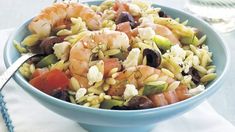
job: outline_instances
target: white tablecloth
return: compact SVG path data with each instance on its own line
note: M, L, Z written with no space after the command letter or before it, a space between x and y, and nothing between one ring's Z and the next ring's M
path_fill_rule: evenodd
M77 123L60 116L50 111L41 105L31 97L25 92L11 79L8 84L4 87L3 93L5 96L5 101L7 102L7 106L9 110L9 113L15 127L15 132L66 132L64 131L73 132L85 132L85 130L80 127ZM229 132L234 132L235 130L234 126L230 122L226 120L213 109L207 101L191 111L186 113L183 115L160 123L156 124L156 127L151 131L156 132L171 132L175 131L186 132L220 132L224 131ZM4 72L3 55L3 47L7 38L9 34L12 30L2 30L0 33L0 61L0 72ZM0 132L7 132L6 127L5 129L4 123L0 115Z

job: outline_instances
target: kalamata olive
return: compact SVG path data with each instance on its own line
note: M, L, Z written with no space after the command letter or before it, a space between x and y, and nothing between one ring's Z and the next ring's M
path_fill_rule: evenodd
M168 17L168 15L164 13L166 12L162 11L159 11L158 13L159 17Z
M33 53L40 54L44 54L44 53L41 47L40 48L40 43L36 44L32 46L28 47L29 51Z
M68 92L69 91L65 90L58 88L59 89L55 89L51 94L51 96L52 96L59 99L69 102L70 101Z
M131 110L126 106L115 106L110 109L114 110Z
M128 22L129 20L130 24L130 25L132 29L138 26L138 25L135 21L132 15L127 12L122 12L118 17L116 20L116 24L119 24L124 22Z
M192 80L197 86L200 82L200 80L201 78L198 72L195 68L192 67L190 68L188 73L184 73L183 71L183 75L191 75L192 76Z
M153 104L151 100L145 96L135 96L133 97L132 97L128 103L127 107L132 110L143 109L152 108L153 106Z
M46 38L41 42L40 46L41 48L44 52L44 54L49 55L47 54L52 54L53 52L53 47L55 43L60 43L64 41L64 38L63 37L59 37L54 36Z
M157 51L150 49L144 49L143 54L144 58L146 56L147 61L147 65L152 67L157 68L161 63L161 54Z

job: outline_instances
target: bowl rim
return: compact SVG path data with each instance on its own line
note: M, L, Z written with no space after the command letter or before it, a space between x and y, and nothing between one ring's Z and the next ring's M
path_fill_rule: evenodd
M226 60L224 69L219 77L216 78L216 79L208 88L201 93L182 101L164 106L155 108L136 110L111 110L86 107L68 102L60 100L44 93L31 85L21 76L19 72L15 72L17 73L13 77L17 84L19 84L23 89L32 94L33 94L39 98L42 98L49 103L52 103L57 105L61 107L77 110L86 112L99 114L112 115L114 116L116 114L120 116L120 115L116 113L122 113L124 117L125 116L133 116L133 114L142 115L150 114L154 112L158 112L172 110L178 107L178 108L198 101L201 99L205 99L209 94L210 93L216 91L215 85L217 85L223 81L225 74L227 74L231 61L230 63L231 58L229 49L227 45L223 39L215 32L209 24L205 22L201 19L194 16L184 11L170 7L162 5L158 5L157 3L153 2L152 5L157 7L166 9L167 10L171 10L191 17L191 19L194 19L204 26L208 27L208 28L212 34L213 33L221 42L220 42L222 47L225 52ZM28 23L31 19L29 19L19 26L14 31L10 36L7 41L4 48L4 58L5 66L8 67L12 64L12 61L8 55L10 52L10 45L14 39L14 37L18 34L19 30L23 29ZM94 0L92 1L85 2L83 3L101 2L104 0Z

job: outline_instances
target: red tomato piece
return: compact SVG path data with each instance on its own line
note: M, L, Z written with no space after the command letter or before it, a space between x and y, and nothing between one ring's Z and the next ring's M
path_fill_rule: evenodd
M109 89L107 94L111 96L122 96L125 90L125 83L122 83L118 84L114 85L116 86L111 86Z
M120 70L121 69L121 65L117 58L110 58L102 60L104 61L104 76L107 77L110 71L114 68L118 68Z
M44 92L48 94L51 94L53 91L54 90L58 88L65 89L66 89L69 83L69 80L65 73L64 73L61 71L56 69L51 71L50 71L43 74L34 78L31 80L30 79L30 84L31 84L35 87Z
M115 30L120 31L126 33L129 38L131 38L132 34L132 33L131 29L132 31L130 24L130 22L123 22L125 23L121 23L117 25L117 29Z

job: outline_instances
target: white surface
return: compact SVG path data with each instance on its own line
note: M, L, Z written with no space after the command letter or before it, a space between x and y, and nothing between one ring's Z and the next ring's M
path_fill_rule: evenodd
M7 104L11 118L15 127L15 132L66 132L64 131L73 132L87 132L80 127L77 123L60 116L47 109L41 105L30 96L26 93L12 80L3 88L3 93L5 96L5 100ZM156 123L156 127L151 132L171 132L175 131L186 132L220 132L224 131L229 132L235 131L234 126L230 122L226 120L220 115L206 102L205 102L199 106L191 111L186 113L183 115L157 124ZM0 31L1 40L0 45L3 46L11 30L7 30L3 31ZM2 119L0 117L0 132L7 132L5 127L4 127ZM0 71L4 71L4 66L3 62L0 62ZM0 48L0 53L3 53L3 48ZM0 59L3 60L3 54L1 54Z
M36 14L35 13L39 12L42 7L44 7L53 1L54 0L0 0L0 29L2 29L12 27L16 27L22 23L24 21L34 16ZM235 72L235 68L232 67L231 70L230 75L228 75L227 80L224 84L222 88L213 96L209 99L209 101L215 109L218 112L235 125L235 98L234 96L235 90L233 87L233 81L235 77L233 74ZM153 0L161 4L167 5L176 8L182 8L185 0ZM231 32L233 33L226 34L222 34L222 38L224 38L228 44L231 51L233 57L233 52L235 49L235 45L233 44L235 41L235 32ZM4 35L0 35L0 49L2 49L3 45ZM11 81L10 83L9 81L10 87L17 88L17 90L19 90L24 93L19 87L15 87L13 81ZM18 125L21 126L29 126L33 124L26 125L25 123L22 123ZM4 71L2 67L4 66L0 65L0 73ZM28 117L30 115L24 115L27 117L22 117L20 118L33 119ZM0 128L3 128L2 125L2 121L0 116ZM10 102L19 101L24 101L20 99L22 98L17 98L20 100L13 100ZM34 108L27 104L29 100L25 100L26 104L27 105L31 107L29 108ZM235 64L234 59L233 59L231 64ZM13 94L10 96L19 96L14 94ZM13 112L17 113L18 111L17 110L13 111ZM36 104L36 106L41 106L38 104ZM176 122L171 122L177 124L179 124ZM30 109L29 111L34 111ZM46 122L45 124L49 122L44 121ZM2 132L1 129L0 130L0 132ZM30 97L29 102L31 99ZM174 119L177 120L178 118ZM207 110L206 108L205 111ZM65 119L68 122L67 120Z

